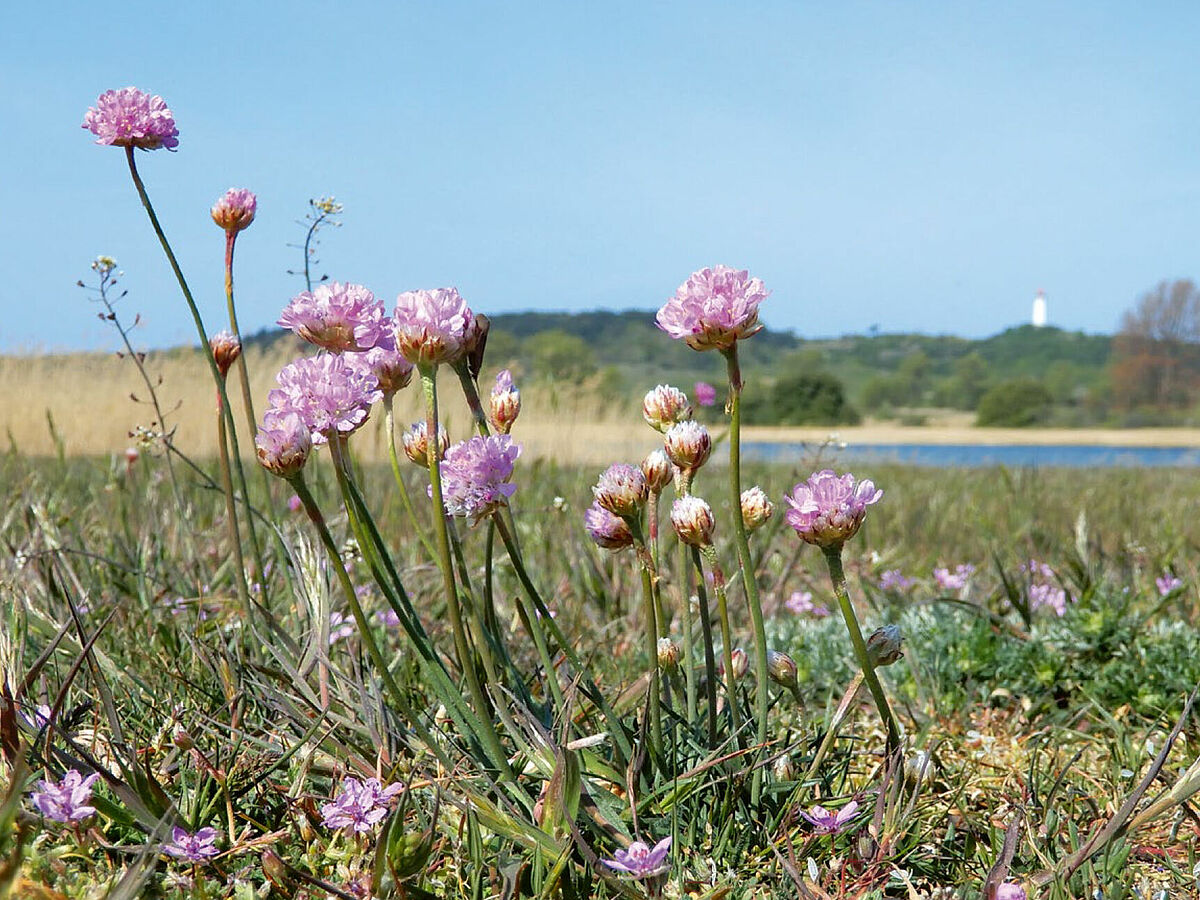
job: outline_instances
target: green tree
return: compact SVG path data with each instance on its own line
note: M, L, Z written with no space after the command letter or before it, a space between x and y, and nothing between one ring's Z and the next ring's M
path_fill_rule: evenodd
M525 340L524 351L530 361L533 372L539 377L579 382L596 372L597 368L592 348L583 338L558 329L552 329L532 335Z
M991 427L1029 427L1046 421L1054 399L1041 382L1033 378L1023 377L1002 382L989 389L981 398L977 411L977 425Z

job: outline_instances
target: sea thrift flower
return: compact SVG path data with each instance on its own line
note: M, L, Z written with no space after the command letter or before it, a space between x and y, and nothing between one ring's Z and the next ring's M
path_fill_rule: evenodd
M387 816L389 800L403 790L403 785L382 786L377 778L370 778L362 781L349 777L344 780L340 791L333 801L322 805L321 810L323 818L322 824L330 828L347 829L357 834L366 833Z
M328 642L330 646L343 639L348 638L354 635L356 631L356 626L353 618L349 618L338 612L332 612L329 617L329 626L330 628Z
M645 477L639 468L625 464L614 464L603 473L592 490L596 501L610 512L618 516L631 517L639 514L648 497L649 489Z
M646 394L643 401L643 415L648 424L660 432L665 432L674 424L690 419L692 415L692 408L686 395L680 389L667 385L659 385Z
M99 776L95 773L85 777L79 772L73 769L66 772L60 782L56 783L46 780L39 781L39 789L32 794L33 803L42 815L51 820L62 823L75 823L83 820L96 813L95 808L90 805L93 790L92 786Z
M959 564L952 573L948 568L934 568L933 573L934 581L940 589L947 591L956 591L964 589L975 570L974 564Z
M1165 572L1156 579L1155 583L1160 596L1166 596L1184 585L1184 581L1170 572Z
M883 572L880 577L878 583L879 588L886 591L905 591L910 589L916 584L915 579L904 576L900 569L891 569Z
M711 438L705 426L693 419L672 425L664 435L664 448L668 458L682 470L697 470L708 460L712 447Z
M178 144L178 133L172 113L161 96L148 94L132 86L118 90L109 90L99 96L96 106L87 110L82 126L97 136L96 144L153 150L162 147L172 151Z
M492 435L487 437L477 436L449 447L442 468L443 503L448 514L466 517L473 523L505 504L516 490L516 485L510 483L515 462L522 449L507 435Z
M857 533L866 514L866 507L879 501L883 494L869 479L858 482L852 474L838 476L829 469L812 474L807 481L797 484L790 495L783 497L790 508L785 515L788 523L803 541L823 547L839 546Z
M227 232L235 233L245 229L254 221L257 207L257 199L254 193L246 189L231 188L211 207L211 215L215 223Z
M371 405L382 397L375 376L354 368L341 355L327 354L313 358L302 358L285 367L276 378L280 387L270 392L268 398L272 408L264 418L271 419L280 414L295 413L310 430L313 444L325 444L330 435L348 436L366 421Z
M797 667L795 662L788 654L773 650L768 650L768 674L771 680L784 687L794 690L798 689L797 676Z
M785 602L787 609L796 614L808 614L818 617L825 617L830 614L828 609L824 606L814 604L812 592L807 591L794 591Z
M219 852L215 845L218 833L213 827L202 828L194 834L190 834L182 828L177 826L172 830L172 841L163 847L164 852L171 856L189 861L193 863L203 863L215 857Z
M602 548L616 551L633 545L633 536L628 524L625 520L600 506L598 502L594 502L584 513L584 521L585 527L593 541Z
M707 502L695 496L684 496L675 500L671 512L671 522L681 541L691 546L702 547L710 545L715 527L715 519L711 508Z
M292 477L303 468L311 451L312 445L311 430L296 413L284 411L274 415L268 414L255 436L256 455L261 465L274 475L284 478ZM294 511L301 507L299 496L292 496L295 503ZM293 507L290 499L288 507Z
M1031 584L1028 591L1030 609L1035 611L1044 608L1049 608L1059 617L1065 616L1067 600L1066 592L1061 586L1045 583Z
M657 449L649 453L642 462L641 467L650 491L654 493L661 493L672 480L675 469L663 450Z
M1012 882L1008 882L998 885L993 896L993 900L1027 900L1027 895L1025 890L1020 884Z
M335 353L367 350L379 343L387 332L383 306L368 289L361 285L337 282L318 286L313 292L305 291L294 297L283 311L276 324L292 331L307 341Z
M428 447L427 424L425 420L412 424L409 429L402 437L403 448L407 457L416 465L423 467L428 467ZM437 429L438 433L438 456L439 460L444 458L449 446L449 437L444 427L439 424Z
M716 388L711 384L704 382L696 382L694 386L694 394L697 404L702 407L710 407L714 405L716 400Z
M642 879L663 873L669 869L668 856L672 838L668 836L651 848L646 843L639 841L632 842L627 850L617 850L612 860L602 859L602 863L610 868L637 879Z
M354 369L371 374L376 378L384 398L393 396L409 384L412 378L413 366L395 347L394 340L391 334L383 333L376 345L363 352L348 354L346 360Z
M839 811L826 810L823 806L817 805L806 811L801 809L800 814L807 820L817 834L833 834L843 829L858 810L858 802L853 800Z
M292 495L287 502L288 510L294 513L300 511L302 508L302 501L298 495Z
M747 271L720 265L694 272L656 314L657 325L673 338L685 340L694 350L727 350L739 340L753 335L763 327L758 321L758 305L769 295L760 279L750 277Z
M497 374L495 384L491 392L488 414L488 421L499 434L509 434L521 409L521 396L514 384L511 372L506 369Z
M428 366L456 362L467 350L466 342L474 335L474 316L455 287L404 292L399 295L393 317L393 326L398 350L417 366Z
M746 532L752 532L770 520L774 512L775 507L761 488L756 485L743 491L740 496L741 514Z
M228 330L223 330L212 335L209 340L209 345L219 372L222 376L226 375L233 364L241 354L242 348L240 340Z
M873 666L878 667L890 665L903 657L902 644L903 639L900 628L894 624L880 627L870 634L866 641L868 656Z

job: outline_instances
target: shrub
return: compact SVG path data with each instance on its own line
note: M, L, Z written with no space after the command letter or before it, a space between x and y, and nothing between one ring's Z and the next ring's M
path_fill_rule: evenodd
M1034 378L1017 378L1000 383L987 391L980 400L977 410L977 425L988 427L1028 427L1044 422L1054 401L1048 390Z

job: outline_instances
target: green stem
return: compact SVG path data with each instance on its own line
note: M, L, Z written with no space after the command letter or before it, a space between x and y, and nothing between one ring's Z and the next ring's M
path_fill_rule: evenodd
M725 686L730 714L731 733L736 737L740 729L740 717L738 709L737 680L733 665L732 650L733 639L728 610L725 578L718 561L715 549L711 544L700 548L700 553L708 565L713 577L714 591L717 597L723 643L723 660L725 672Z
M240 540L234 491L231 477L227 442L226 421L221 408L221 398L218 394L217 403L218 407L217 414L219 464L226 507L226 516L235 568L235 584L238 596L248 621L251 615L251 603L245 579L245 565Z
M716 694L717 676L714 645L711 627L711 616L708 603L699 548L691 547L692 559L697 576L697 593L700 609L701 627L704 644L706 675L706 692L708 716L709 747L715 748L717 741L717 698Z
M394 395L386 395L383 400L385 411L385 427L388 434L389 457L395 482L411 526L431 560L436 560L436 553L419 522L404 481L397 451L395 432L395 424L393 404Z
M682 653L685 672L686 688L686 709L689 723L694 725L697 720L697 690L695 666L693 655L693 622L690 598L689 557L688 545L679 540L679 562L678 573L682 629Z
M842 562L842 544L822 547L830 574L834 590L865 680L887 731L887 750L890 754L900 745L898 730L887 699L872 662L848 593Z
M753 625L755 647L757 734L757 743L761 747L767 743L769 702L767 645L765 627L748 538L741 513L740 446L740 400L743 387L736 342L723 353L726 359L730 392L730 412L729 451L731 508L739 560L742 571L742 580ZM750 803L756 806L762 789L763 769L755 766Z

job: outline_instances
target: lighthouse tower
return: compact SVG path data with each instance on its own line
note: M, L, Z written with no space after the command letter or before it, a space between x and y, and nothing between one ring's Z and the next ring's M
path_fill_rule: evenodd
M1040 328L1046 326L1047 322L1047 304L1045 294L1040 288L1037 292L1033 301L1031 323L1035 327Z

